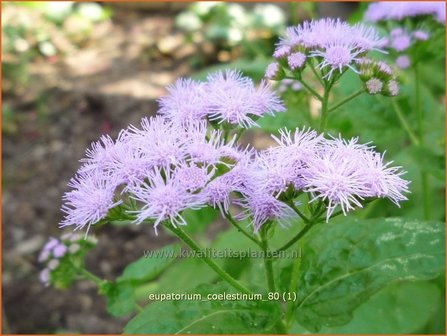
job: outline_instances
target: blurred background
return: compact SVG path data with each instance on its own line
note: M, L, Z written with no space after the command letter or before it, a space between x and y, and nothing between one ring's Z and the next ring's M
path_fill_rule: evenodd
M165 94L165 86L182 76L201 78L209 71L231 66L258 80L262 77L266 66L271 60L274 44L287 26L312 17L359 17L357 3L200 3L133 3L10 2L2 4L2 96L3 224L2 228L3 260L2 278L3 294L3 333L121 333L127 319L110 317L105 311L105 300L96 293L96 287L86 282L76 282L67 292L44 287L38 280L39 265L36 260L40 249L49 236L59 236L60 204L67 182L77 169L79 160L90 143L106 133L116 136L119 130L130 124L136 125L143 116L153 115L157 109L156 99ZM87 267L103 278L113 278L120 274L126 264L141 256L143 250L161 247L173 239L161 231L156 240L153 231L134 226L116 227L109 225L98 232L99 245L88 256ZM260 148L269 145L268 137L257 130L248 132L244 139ZM226 227L224 223L219 223L207 229L206 235L212 236ZM284 124L280 117L263 128L270 131ZM355 124L338 121L348 134ZM289 123L298 125L298 115ZM444 211L442 206L437 217L442 217ZM366 140L376 135L367 132ZM388 133L383 132L384 142Z

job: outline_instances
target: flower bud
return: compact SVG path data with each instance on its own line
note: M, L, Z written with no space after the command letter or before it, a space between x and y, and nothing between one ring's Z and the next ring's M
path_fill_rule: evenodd
M369 94L373 95L377 94L381 92L383 87L383 82L380 80L376 78L372 78L365 82L365 86L366 90Z
M399 87L398 82L394 79L392 79L385 83L384 89L383 90L383 94L387 96L397 96L399 92Z
M265 77L272 80L281 80L283 77L284 79L284 72L282 68L278 63L274 62L268 65L265 73Z

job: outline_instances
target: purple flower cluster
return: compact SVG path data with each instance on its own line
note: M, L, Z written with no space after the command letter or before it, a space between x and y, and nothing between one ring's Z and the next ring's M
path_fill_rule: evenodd
M437 2L425 2L409 1L403 2L386 1L370 4L364 15L366 21L375 22L389 20L395 20L399 21L408 17L425 16L431 16L439 22L445 25L445 13L446 11L445 2L441 1Z
M362 58L357 61L357 66L359 71L359 75L364 85L366 92L372 95L381 94L387 96L396 96L399 92L399 85L395 76L390 66L382 61L378 61L368 58Z
M80 168L69 184L70 190L64 196L62 210L66 214L60 226L74 226L75 230L84 228L115 216L125 216L137 224L148 222L153 224L155 231L162 222L168 222L175 226L187 224L182 215L184 210L212 206L227 214L232 204L242 209L237 218L251 220L255 232L269 220L285 225L295 216L296 192L310 192L313 200L324 200L328 219L337 205L345 212L361 205L362 199L374 197L387 197L397 204L404 199L403 193L408 191L407 182L400 178L401 170L383 163L383 158L370 147L357 144L355 139L348 142L338 139L327 139L311 130L282 131L276 139L278 146L259 152L249 148L240 148L236 143L237 132L228 133L228 125L250 126L254 123L253 118L282 108L282 104L264 82L256 89L250 80L233 71L227 71L208 76L206 83L181 80L168 89L169 94L160 100L160 115L142 119L140 127L130 126L122 130L115 140L105 135L87 149ZM398 87L392 76L391 70L386 64L361 57L354 62L370 93L397 94ZM325 20L326 24L333 24L335 29L353 29L364 34L363 44L375 48L376 34L362 26L350 27L338 21ZM221 130L218 126L219 122L226 124ZM310 30L316 23L305 25Z
M288 70L294 72L298 72L302 71L308 62L315 59L317 63L317 67L321 70L324 78L330 79L336 73L343 73L346 69L350 69L357 73L356 62L370 51L375 50L381 51L386 44L386 40L379 35L374 28L359 24L351 25L339 19L332 19L327 18L318 20L307 21L297 26L288 28L285 37L281 39L277 46L273 56L277 61L268 67L266 77L272 79L278 79L281 75L281 71Z
M109 137L103 137L89 148L76 177L72 179L69 185L72 189L64 195L64 204L62 208L66 215L60 226L74 225L76 229L87 228L106 217L109 210L121 204L128 196L142 204L141 208L127 211L135 216L135 223L141 223L146 220L153 222L155 229L161 221L168 220L175 225L186 224L180 213L187 208L200 208L212 202L204 189L215 176L217 167L231 168L246 155L246 150L241 150L236 146L234 137L225 141L221 130L208 130L207 121L203 120L180 123L159 116L150 118L142 118L141 128L130 126L121 132L115 142Z
M46 286L49 286L51 282L51 273L59 267L63 257L67 255L74 255L81 249L80 242L84 236L71 233L67 233L62 235L60 239L50 237L46 244L43 247L38 257L38 261L46 265L46 267L40 272L39 277L40 281ZM88 242L91 244L96 244L96 239L92 237L88 237Z
M279 99L271 90L268 84L262 81L257 89L250 78L242 76L241 72L230 70L209 74L206 82L197 82L190 79L180 79L172 86L168 87L168 95L159 99L160 107L159 113L165 117L176 122L194 121L207 118L209 121L228 124L232 127L239 126L246 128L256 125L256 119L266 114L273 114L277 112L283 112L285 108Z
M291 186L295 192L302 191L312 193L312 202L320 199L325 201L328 220L335 209L339 205L344 214L356 207L362 207L361 201L370 198L388 198L397 205L406 198L403 194L408 192L408 182L400 177L404 173L400 167L390 167L391 162L385 163L383 155L374 151L373 147L356 143L359 139L355 138L348 141L338 138L331 138L327 139L311 130L299 129L292 132L286 130L280 131L280 137L275 139L278 145L258 154L252 166L257 167L250 173L255 177L250 180L255 185L251 187L257 193L264 192L267 200L271 196L277 200ZM282 210L286 218L290 211ZM247 193L247 199L251 198L252 193Z
M398 68L404 69L408 68L411 64L410 57L406 54L412 46L419 42L423 42L429 40L430 34L425 30L421 29L417 29L411 32L403 28L399 27L391 30L389 36L389 41L387 46L394 54L398 54L395 61Z

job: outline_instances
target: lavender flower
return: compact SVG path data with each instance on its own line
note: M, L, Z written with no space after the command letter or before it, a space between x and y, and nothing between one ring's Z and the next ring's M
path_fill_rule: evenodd
M40 272L39 277L40 282L46 286L47 287L49 286L50 282L50 271L47 267Z
M396 64L399 68L404 69L408 68L409 67L411 63L409 57L406 55L400 55L400 56L396 58Z
M142 208L138 210L129 212L136 214L136 218L135 223L139 224L148 219L153 220L155 232L157 233L157 227L163 220L169 220L173 226L182 225L186 225L185 219L181 216L181 212L186 209L197 209L203 206L205 202L198 195L190 193L184 186L179 185L178 181L169 170L165 171L158 169L154 169L148 178L148 183L144 182L138 185L132 185L128 186L128 191L135 200L143 203Z
M94 170L101 172L107 169L113 161L113 154L115 143L111 137L107 135L102 135L100 140L92 143L90 148L86 149L86 157L79 161L84 164L80 169L80 173L90 172Z
M45 244L40 253L38 259L39 262L45 262L49 258L54 247L58 245L59 241L56 238L50 237L47 243Z
M213 165L221 163L225 164L222 158L228 150L228 147L233 147L235 139L234 137L225 143L225 139L223 139L222 132L221 130L214 130L208 132L206 122L198 122L194 123L190 123L184 128L185 150L187 160L192 162Z
M365 20L372 22L391 20L399 21L408 17L425 16L430 15L439 22L445 24L445 2L420 2L412 1L402 2L388 1L386 2L379 2L370 4L364 15Z
M391 40L391 48L392 48L398 52L404 51L405 50L409 48L411 44L411 40L410 35L404 32L396 36L393 36Z
M283 226L287 226L290 220L296 217L295 212L290 207L273 196L264 190L256 191L250 191L244 196L246 197L237 202L241 207L246 209L235 217L241 221L251 217L253 228L255 233L258 232L262 225L271 220L276 221Z
M396 80L389 80L385 85L384 90L385 94L389 95L390 96L394 96L398 95L399 91L399 86Z
M190 192L194 192L198 190L203 188L211 179L214 175L215 169L209 167L203 166L200 167L195 164L187 165L185 164L175 169L175 178L180 188L183 188Z
M380 154L372 151L367 151L365 154L365 164L362 170L367 178L366 183L367 191L365 195L367 197L389 198L394 204L400 207L399 202L403 201L408 199L402 194L409 192L408 186L409 182L401 178L401 176L406 173L400 169L402 167L389 167L393 162L384 163L384 154Z
M173 164L177 164L185 160L186 156L186 146L188 141L185 136L185 128L180 124L174 123L173 121L157 116L158 117L143 118L141 122L141 129L131 126L126 130L129 144L138 159L138 154L142 161L138 166L143 171L145 167L149 168L156 167L168 167Z
M181 122L194 120L199 120L205 117L207 113L207 107L206 94L203 83L196 82L190 79L178 79L175 84L167 87L168 95L159 99L160 107L158 113L170 119L177 120Z
M294 52L288 56L287 61L290 68L291 69L293 70L301 68L304 64L306 60L306 55L300 52Z
M52 249L54 257L59 258L60 258L65 255L67 251L67 247L63 244L59 244Z
M273 62L269 64L266 69L265 76L268 79L274 80L280 77L281 71L280 65L276 62Z
M423 30L417 30L412 32L412 37L417 40L424 41L428 40L429 36L430 36L429 33Z
M64 203L61 209L66 214L64 219L60 224L61 227L72 225L77 229L81 229L87 226L87 233L90 226L106 216L109 210L123 201L114 201L114 194L116 183L111 177L96 171L80 175L71 179L69 185L73 190L66 193L63 197Z
M283 45L279 47L274 51L273 57L278 59L286 57L290 54L291 50L291 47L287 45Z
M289 89L296 92L296 91L300 91L302 88L302 86L300 82L295 80L289 79L285 79L281 81L280 81L278 86L277 87L277 91L278 93L282 93L288 90Z
M378 35L374 28L360 24L350 25L339 19L335 20L326 18L324 19L309 21L305 22L295 27L289 27L284 38L280 40L276 49L275 55L282 55L285 48L290 48L290 53L288 55L288 66L291 70L300 69L304 64L306 58L316 58L320 69L325 71L324 78L330 78L336 70L340 73L349 68L357 73L355 63L368 52L374 50L382 51L387 41Z
M51 237L43 247L39 255L38 261L46 266L39 274L39 279L45 286L49 286L52 283L58 280L53 278L59 273L52 273L56 270L63 264L67 265L72 263L71 259L66 257L67 255L74 256L79 252L81 242L86 247L92 247L96 242L95 238L91 237L84 238L82 235L71 233L65 233L58 239Z
M273 114L276 112L283 112L285 109L281 101L271 90L269 85L263 81L257 90L252 82L248 77L243 77L241 73L236 71L228 70L224 72L219 72L209 75L206 89L208 94L207 98L209 111L208 116L209 120L229 124L233 126L238 125L245 128L257 125L254 119L258 118L266 114Z
M366 88L368 93L373 95L381 92L383 87L383 83L380 79L374 78L372 78L365 82Z
M340 138L325 141L319 153L308 161L308 168L304 175L307 191L315 195L313 200L320 199L327 201L327 221L330 217L336 206L339 206L344 214L356 207L362 207L361 201L370 197L389 197L395 204L407 198L402 194L408 192L408 182L399 177L404 173L397 167L387 167L392 163L383 164L383 157L367 145L358 144L356 138L347 141Z

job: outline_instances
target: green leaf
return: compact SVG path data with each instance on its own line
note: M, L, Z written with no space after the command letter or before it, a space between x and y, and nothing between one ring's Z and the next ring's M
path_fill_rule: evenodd
M355 312L353 320L345 326L322 330L323 333L334 334L358 333L379 334L419 333L421 329L425 326L438 307L442 295L436 285L429 282L404 282L389 286L376 294Z
M207 207L198 210L186 209L182 214L183 218L184 218L188 225L184 229L189 233L198 233L203 231L207 226L209 224L217 217L218 211L211 207Z
M147 251L148 255L142 257L128 265L124 270L122 275L116 280L120 282L129 281L139 281L139 282L151 280L157 276L168 266L175 260L179 249L178 245L173 244L154 251Z
M444 168L445 156L437 155L434 153L432 149L427 146L414 146L409 148L409 153L414 160L414 163L418 166L420 170L432 175L436 178L441 181L445 181L445 170Z
M202 283L207 283L213 281L217 276L201 259L186 258L188 259L180 259L163 273L158 280L159 286L156 292L163 293L171 292L176 293L182 293L193 288Z
M317 226L303 241L303 257L297 291L296 320L310 331L317 331L323 326L336 326L346 324L351 320L354 310L381 289L392 283L405 280L425 280L434 278L445 269L444 240L444 225L440 222L427 222L396 218L361 220L345 218L334 222Z
M190 300L185 299L169 301L156 301L145 307L143 311L131 320L124 328L124 334L149 334L153 333L162 334L186 334L190 333L205 334L229 334L272 333L274 325L280 316L275 302L270 302L243 300L207 300L208 294L233 294L237 293L224 283L212 285L201 285L191 292L200 295L200 299Z
M106 299L106 308L107 312L114 316L125 316L133 310L135 304L134 297L134 291L133 286L129 283L118 283L106 282L101 286L100 291L101 294L105 295Z

